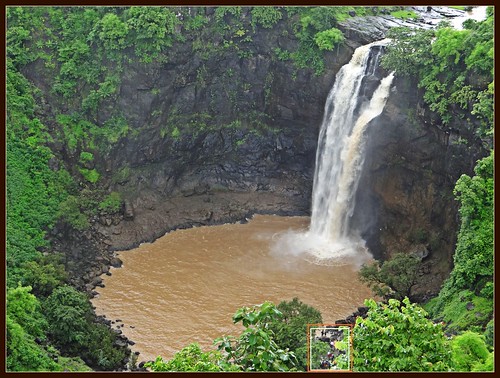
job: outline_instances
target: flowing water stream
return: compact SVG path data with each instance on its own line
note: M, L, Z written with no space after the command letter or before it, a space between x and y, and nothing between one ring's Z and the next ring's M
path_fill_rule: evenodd
M239 335L241 327L232 325L231 317L239 307L259 304L267 300L277 303L296 297L321 311L324 323L332 323L349 315L371 295L370 290L359 282L357 272L361 264L372 259L362 240L350 226L349 221L354 209L354 199L364 158L364 132L370 121L380 114L384 108L392 80L392 74L381 80L371 95L367 97L366 79L375 80L374 75L385 41L380 41L358 48L349 63L340 70L328 98L318 143L311 218L299 217L255 216L246 224L232 224L175 231L168 234L151 244L143 244L137 249L118 253L123 262L122 268L111 270L112 276L103 276L104 288L96 288L100 295L92 300L98 314L105 314L109 320L121 319L124 325L121 329L127 337L135 342L134 349L142 354L139 360L148 360L160 355L167 359L190 343L197 342L205 349L212 348L212 340L225 334Z

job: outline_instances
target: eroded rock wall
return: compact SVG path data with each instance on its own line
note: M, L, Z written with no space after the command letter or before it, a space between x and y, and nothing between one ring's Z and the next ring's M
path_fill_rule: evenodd
M251 54L244 57L216 46L206 46L207 55L194 54L194 40L173 45L166 63L140 63L133 59L124 64L118 96L102 106L95 122L104 123L118 108L132 130L106 153L96 156L96 167L102 174L101 184L106 190L120 192L126 203L121 214L112 218L95 216L91 221L91 229L83 234L67 232L63 227L51 233L57 248L66 253L76 286L92 287L93 277L104 273L113 260L111 251L129 248L154 239L175 228L238 221L255 212L286 214L309 214L317 139L326 98L337 72L350 58L355 47L384 37L390 25L379 19L370 26L344 26L348 39L344 45L327 54L325 72L317 77L311 69L297 69L290 60L278 60L273 52L276 47L292 50L298 46L290 26L281 21L274 29L261 29L253 36ZM469 150L456 142L456 136L433 123L433 117L426 109L413 81L396 78L385 111L368 126L368 149L353 224L361 230L375 256L383 260L398 252L409 252L424 246L428 253L416 293L421 297L435 293L450 271L457 227L457 206L452 195L453 184L462 172L470 173L480 153ZM47 113L50 118L50 92L42 70L35 64L25 73L37 86L46 91ZM58 146L53 146L55 151L72 162Z

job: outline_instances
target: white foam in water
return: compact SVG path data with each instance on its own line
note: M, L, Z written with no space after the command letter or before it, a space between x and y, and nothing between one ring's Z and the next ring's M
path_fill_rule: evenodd
M271 247L271 253L276 257L280 258L288 256L296 257L317 265L335 266L350 265L358 267L370 260L371 256L366 247L364 242L361 238L355 239L351 238L347 239L333 241L326 238L321 235L313 233L309 231L303 232L288 231L288 232L274 235Z

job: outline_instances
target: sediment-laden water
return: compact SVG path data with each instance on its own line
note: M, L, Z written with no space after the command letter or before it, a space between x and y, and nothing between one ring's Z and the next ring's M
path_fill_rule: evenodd
M277 303L296 297L321 311L324 322L331 323L350 314L363 304L364 299L371 296L371 291L358 281L357 270L365 257L342 266L318 265L307 261L303 255L290 254L274 242L284 233L292 231L304 231L309 225L309 217L282 217L257 215L246 224L231 224L182 230L169 233L152 243L143 244L136 249L117 253L124 263L121 268L111 269L112 276L103 276L104 288L96 288L100 295L92 300L98 314L103 314L112 321L121 320L122 332L136 343L131 349L140 352L139 361L153 359L160 355L166 358L172 358L175 352L193 342L198 342L204 350L212 348L213 339L226 334L239 335L243 327L233 325L231 317L239 307L259 304L267 300Z

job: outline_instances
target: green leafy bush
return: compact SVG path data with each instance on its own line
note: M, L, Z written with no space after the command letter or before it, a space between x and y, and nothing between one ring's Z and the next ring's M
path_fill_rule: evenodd
M92 319L92 311L90 303L85 295L70 286L60 286L54 290L44 303L44 313L49 323L49 327L50 333L60 346L65 348L74 352L76 344L83 344L88 333L89 323Z
M461 226L459 231L454 259L454 268L449 277L445 282L438 296L429 303L429 310L434 318L445 316L448 321L456 325L450 324L451 328L464 330L472 326L483 330L493 311L492 285L493 279L493 258L494 254L493 239L493 200L494 196L493 159L494 155L492 150L491 155L479 161L475 168L476 175L472 177L463 174L456 184L454 193L461 204L459 211L461 218ZM477 309L471 313L464 308L465 304L458 302L457 297L467 295ZM482 315L478 317L474 316L476 312Z
M335 28L331 28L331 29L319 32L315 34L314 39L316 43L321 50L333 50L335 46L344 41L345 38L343 34L340 30Z
M22 267L24 271L23 278L23 285L32 287L32 291L38 298L44 298L50 295L55 288L62 285L66 281L68 276L64 266L62 263L62 256L59 254L48 254L50 255L40 257L33 261L26 262Z
M162 357L158 356L155 361L149 362L145 364L145 367L150 369L155 372L185 372L189 371L194 372L209 372L224 371L221 362L221 356L220 352L216 351L203 352L197 343L193 343L183 349L175 354L173 359L166 362L163 361Z
M81 231L86 229L90 227L90 224L86 215L81 211L80 202L78 198L74 196L69 195L66 200L60 203L59 209L57 213L61 220L67 223L77 230Z
M282 14L280 10L275 7L265 7L259 6L261 7L252 7L251 13L252 17L252 23L254 26L258 24L265 28L272 28L278 21L282 19Z
M284 316L273 321L269 324L269 328L274 334L274 339L280 348L287 349L293 352L297 358L300 367L305 371L307 367L307 324L317 324L322 323L321 313L317 309L302 302L296 297L291 301L283 301L276 307Z
M493 369L490 370L485 364L490 356L491 355L485 343L483 336L473 332L467 331L460 335L459 335L452 339L451 344L454 367L456 371L482 371L475 368L484 369L489 369L484 371L493 371Z
M354 337L353 341L354 347L354 371L447 371L451 369L451 355L441 324L436 324L427 318L427 314L422 308L405 298L402 302L394 299L389 299L388 304L378 304L373 300L366 300L365 304L369 309L366 319L358 317L353 331Z
M245 329L240 336L236 339L232 336L224 336L213 341L218 344L218 350L224 353L223 357L228 364L234 365L239 369L243 371L288 371L294 368L297 364L296 358L294 353L281 349L276 343L274 339L274 333L268 325L283 315L272 302L266 302L258 306L253 306L252 308L244 307L237 310L233 317L233 323L237 323L242 322Z
M99 209L103 210L103 211L111 213L115 213L120 211L123 203L120 193L116 192L111 192L99 205Z
M96 169L93 169L79 168L79 172L81 173L84 178L84 179L93 184L94 184L99 180L100 176Z
M43 311L49 323L49 332L56 344L68 354L79 354L88 365L99 370L112 370L122 367L122 362L127 356L126 350L114 346L116 334L105 325L93 323L94 316L91 304L86 295L69 286L60 286L54 290L44 303Z

